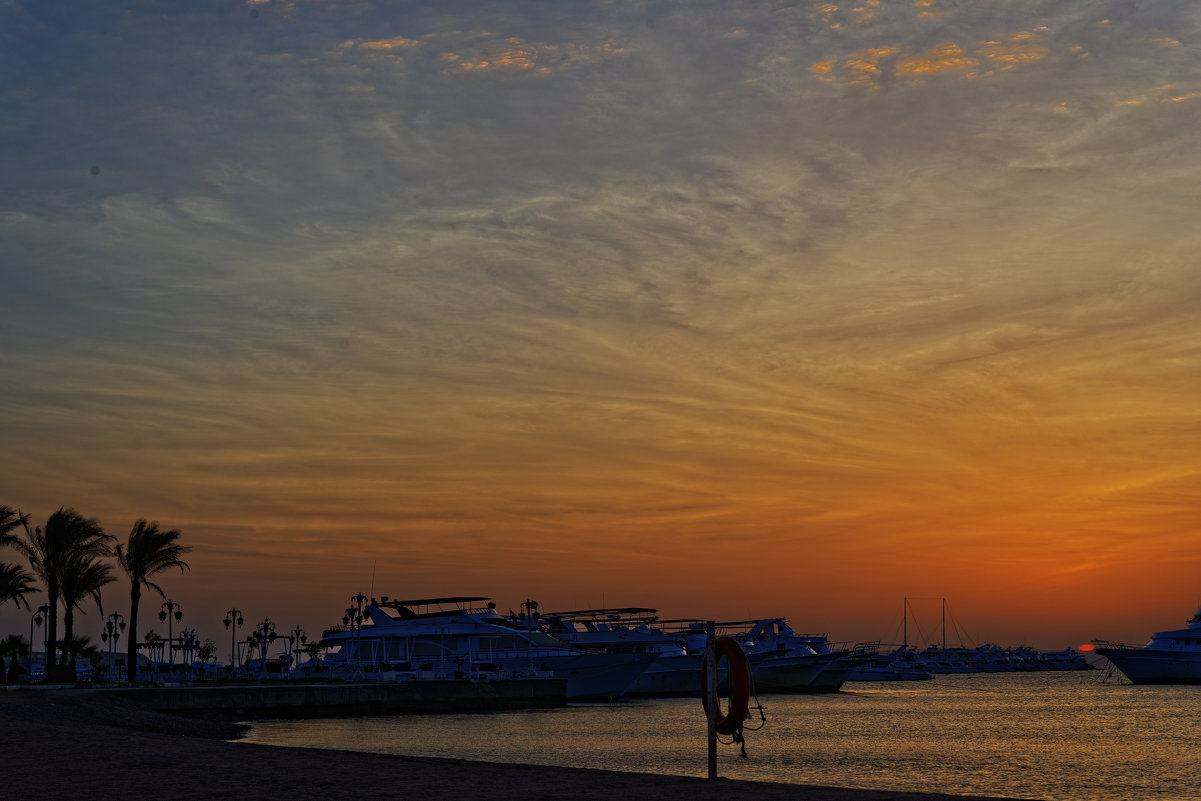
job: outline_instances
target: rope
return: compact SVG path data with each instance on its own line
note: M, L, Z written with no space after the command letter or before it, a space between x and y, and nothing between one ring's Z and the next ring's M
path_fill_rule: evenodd
M749 759L746 747L744 731L756 731L762 729L766 723L765 709L761 703L756 692L752 673L750 688L750 692L754 699L754 708L758 710L760 720L758 725L753 727L741 726L733 734L728 742L718 737L718 741L725 745L731 745L737 743L740 747L740 758ZM746 721L754 720L749 706L745 716Z

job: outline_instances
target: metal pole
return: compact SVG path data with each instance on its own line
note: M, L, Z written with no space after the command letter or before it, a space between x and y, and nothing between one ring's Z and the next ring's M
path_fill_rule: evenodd
M947 647L946 636L946 598L943 596L941 605L942 621L942 641L941 645L944 649Z
M704 668L707 674L708 699L707 728L708 778L712 780L717 778L717 735L716 730L717 706L719 702L719 695L717 685L717 660L715 652L715 621L706 621L706 647Z

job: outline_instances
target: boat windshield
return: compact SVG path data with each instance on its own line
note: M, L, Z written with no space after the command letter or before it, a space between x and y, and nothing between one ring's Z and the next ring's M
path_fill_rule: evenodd
M561 648L568 647L564 642L544 632L538 631L523 631L522 634L529 640L532 645L543 648Z

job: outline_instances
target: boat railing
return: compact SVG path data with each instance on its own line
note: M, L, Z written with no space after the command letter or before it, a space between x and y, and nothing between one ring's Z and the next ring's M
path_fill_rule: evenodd
M477 657L491 660L500 659L527 659L534 662L539 659L564 656L565 652L569 655L577 653L581 650L588 650L566 646L562 649L554 648L530 649L521 648L515 649L501 649L489 650L476 653Z
M1143 646L1129 644L1105 640L1093 640L1093 645L1098 648L1103 648L1113 650L1141 650Z

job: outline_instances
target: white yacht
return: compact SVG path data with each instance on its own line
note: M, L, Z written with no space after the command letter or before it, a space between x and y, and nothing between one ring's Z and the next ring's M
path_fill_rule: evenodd
M1105 657L1134 684L1201 684L1201 608L1188 620L1186 628L1155 633L1144 647L1140 647L1099 640L1094 641L1095 652Z
M848 680L853 681L900 681L929 680L934 678L934 674L925 663L920 655L905 644L892 651L884 652L877 652L874 656L858 666L852 673Z
M570 643L586 648L601 648L612 653L650 654L655 658L651 666L636 678L628 694L638 696L685 696L699 693L705 643L705 622L693 620L659 621L656 609L635 607L538 613L536 601L523 604L519 621L537 620L543 630ZM846 652L819 651L813 638L795 634L782 618L751 621L715 624L716 633L732 636L738 641L747 655L755 689L760 692L796 692L831 688L816 685L824 669Z
M323 661L336 675L393 680L416 678L469 677L484 674L494 677L552 676L565 681L567 699L619 698L655 658L649 654L613 654L587 650L501 616L487 597L453 597L411 600L390 600L386 597L363 604L362 612L348 615L343 624L323 632L322 646L332 650Z
M740 642L751 660L752 670L758 662L762 676L756 677L756 683L766 692L836 692L848 678L861 657L859 652L842 643L831 645L825 633L795 633L785 618L767 618L726 626L750 627L734 635ZM765 669L779 659L795 660L798 664L786 672L773 675Z
M783 618L763 619L716 623L716 634L734 637L746 653L751 670L753 686L758 693L792 693L831 689L822 680L823 671L846 653L832 651L820 652L815 643L805 636L796 634ZM683 638L690 659L699 659L704 653L705 625L704 621L666 621L664 631ZM679 662L679 659L657 661L635 684L634 694L674 694L655 687L657 680L662 686L669 679L656 670ZM692 686L694 691L699 677L700 663L685 668L693 672Z

